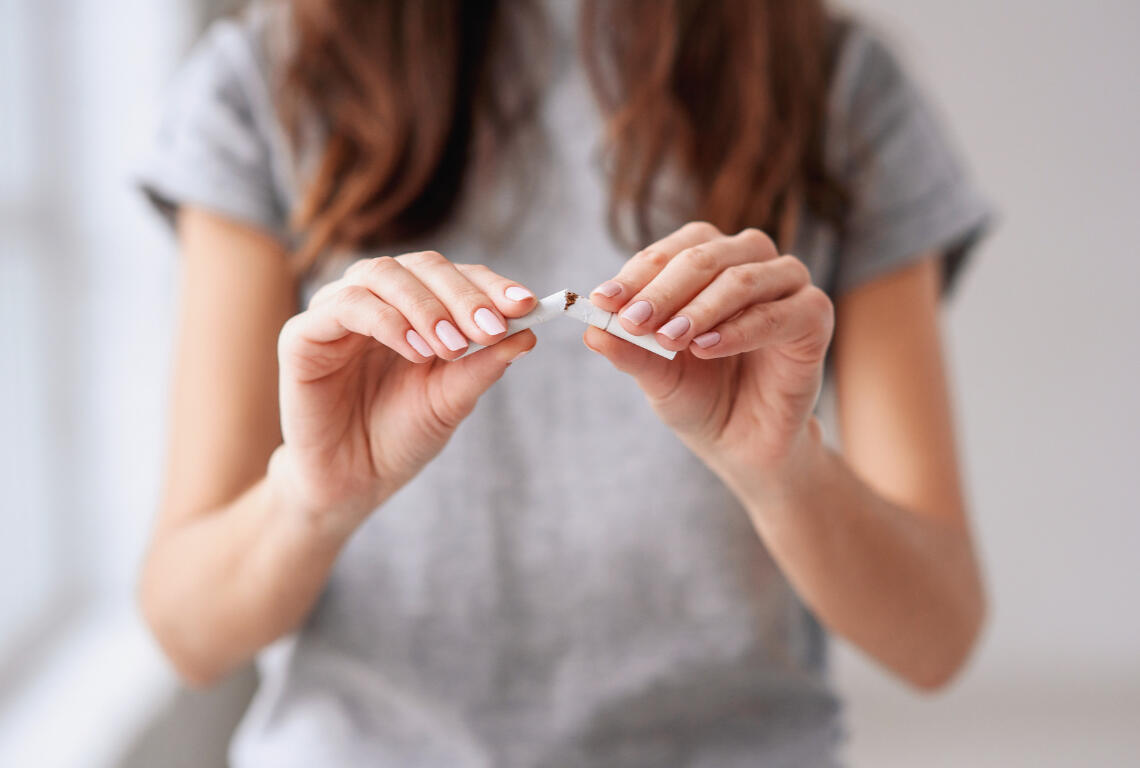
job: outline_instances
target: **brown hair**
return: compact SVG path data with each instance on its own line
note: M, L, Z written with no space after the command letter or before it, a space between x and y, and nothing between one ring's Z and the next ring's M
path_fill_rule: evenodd
M643 244L654 235L649 215L665 169L678 170L692 192L673 215L708 220L727 232L750 226L765 229L789 248L804 205L829 218L838 218L845 195L824 170L822 136L835 30L819 0L585 0L581 18L583 56L606 120L611 174L610 226L623 239ZM306 236L298 258L307 265L327 248L362 248L431 232L453 212L477 145L497 155L533 120L543 80L541 14L530 0L292 0L295 42L279 99L283 116L297 142L304 114L317 117L325 146L292 221Z

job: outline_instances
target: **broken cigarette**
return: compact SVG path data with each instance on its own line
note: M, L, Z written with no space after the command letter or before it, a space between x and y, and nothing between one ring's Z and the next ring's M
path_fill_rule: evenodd
M662 347L651 334L640 336L631 334L622 327L615 314L601 309L592 304L588 299L572 292L566 291L567 296L564 308L565 314L616 336L668 359L673 360L677 352Z
M568 316L607 332L668 359L673 360L677 352L666 349L655 340L652 335L638 336L628 333L616 319L616 315L596 307L587 299L573 291L563 290L541 299L535 309L523 317L507 320L507 332L504 339L519 332L561 316ZM458 359L484 348L482 345L472 345L465 354Z

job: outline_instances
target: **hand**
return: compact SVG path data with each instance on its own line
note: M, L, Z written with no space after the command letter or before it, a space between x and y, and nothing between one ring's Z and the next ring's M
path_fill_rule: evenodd
M614 279L601 284L590 296L591 301L609 311L618 312L623 328L637 336L653 332L664 347L682 352L672 362L591 327L583 338L587 346L605 356L619 369L634 376L660 418L731 486L782 472L809 426L814 429L812 410L820 388L824 360L833 329L833 307L825 293L811 284L808 269L793 256L780 256L770 237L750 228L730 237L706 223L691 223L630 258Z
M532 292L482 266L453 264L437 253L427 252L358 261L341 278L318 291L307 310L286 322L279 339L281 419L284 442L272 464L291 499L346 533L355 527L367 513L416 475L444 446L457 426L473 409L479 396L498 380L510 362L534 346L536 337L528 330L505 339L505 318L524 315L536 305ZM469 339L489 347L454 363L467 349Z

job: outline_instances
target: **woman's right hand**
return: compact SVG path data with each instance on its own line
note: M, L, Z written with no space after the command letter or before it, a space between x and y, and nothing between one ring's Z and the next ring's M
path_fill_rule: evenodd
M527 330L505 339L505 317L519 317L534 308L536 299L530 291L480 265L454 265L436 252L427 252L363 260L352 265L341 279L323 287L314 296L307 310L288 320L279 337L280 392L283 441L270 464L270 476L289 506L297 506L338 532L349 534L373 508L410 480L442 449L458 425L473 409L480 395L502 376L508 364L535 345L535 335ZM454 363L467 349L469 340L489 347Z

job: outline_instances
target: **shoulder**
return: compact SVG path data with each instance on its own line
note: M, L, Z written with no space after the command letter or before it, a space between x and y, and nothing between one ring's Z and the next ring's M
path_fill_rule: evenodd
M163 99L160 126L140 178L144 191L172 221L174 211L183 204L193 204L257 226L283 237L287 212L293 203L294 187L290 145L279 122L275 96L287 46L287 6L279 2L257 2L240 15L215 21L197 42L173 78Z
M254 3L243 14L214 21L191 51L175 79L173 96L185 99L189 107L217 100L248 113L271 112L274 91L282 69L287 42L287 16L284 6L278 3Z
M837 51L832 91L834 97L841 102L854 103L892 92L905 84L906 78L902 64L883 34L864 22L849 20L842 23L842 37Z
M914 116L916 108L922 109L920 94L902 61L882 34L863 22L847 21L842 24L842 35L836 51L827 108L827 152L835 164L845 165L859 149L859 145L888 130L893 121Z
M943 254L947 287L967 254L986 228L991 214L942 115L882 35L863 23L849 22L836 52L826 119L824 155L828 170L847 192L848 208L842 227L836 289L841 294L890 271L904 267L932 252Z

